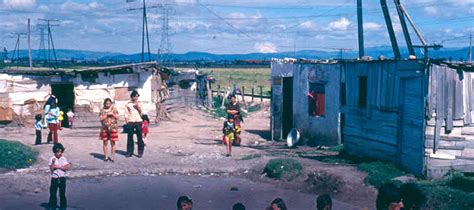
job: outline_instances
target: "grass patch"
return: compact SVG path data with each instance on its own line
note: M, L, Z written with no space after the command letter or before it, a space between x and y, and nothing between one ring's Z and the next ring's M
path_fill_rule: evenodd
M303 168L299 161L298 161L294 159L281 158L277 159L273 159L271 160L266 164L263 172L266 173L269 178L271 178L281 180L290 181L301 175L303 172Z
M385 183L392 182L392 179L406 174L402 171L392 164L378 161L377 162L363 163L357 166L358 170L363 171L368 173L368 174L365 179L365 182L374 186L378 188L379 187Z
M474 209L474 195L465 192L461 190L451 188L447 186L434 183L420 183L419 185L421 190L426 197L426 201L425 206L429 209Z
M338 145L334 146L328 148L327 151L336 152L342 152L344 148L343 144Z
M322 194L323 193L334 194L340 191L341 187L345 185L343 178L335 174L333 174L323 171L315 171L317 172L312 172L308 174L308 178L305 182L310 189L314 191L316 191Z
M226 86L232 87L234 83L240 88L245 87L245 93L250 95L252 87L254 88L254 94L258 95L260 92L259 86L262 86L263 95L270 96L271 85L270 81L271 77L271 68L204 68L199 70L205 73L210 73L212 72L216 79L216 83L212 85L212 89L216 91L218 90L218 85L220 85L222 91Z
M35 163L37 159L38 152L34 150L34 149L19 142L0 139L0 168L16 169L20 168L24 168L29 166Z
M249 113L252 112L258 111L262 109L261 104L257 104L249 106L247 110Z

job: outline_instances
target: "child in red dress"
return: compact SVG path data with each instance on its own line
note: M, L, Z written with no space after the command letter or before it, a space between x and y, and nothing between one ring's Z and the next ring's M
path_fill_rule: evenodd
M148 133L149 133L149 128L148 130L149 123L149 119L147 115L145 114L143 114L142 117L142 134L144 145L146 145Z

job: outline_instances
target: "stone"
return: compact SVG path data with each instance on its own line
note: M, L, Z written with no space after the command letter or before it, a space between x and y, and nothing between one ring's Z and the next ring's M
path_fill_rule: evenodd
M32 191L35 193L37 193L41 192L41 189L40 188L36 188Z

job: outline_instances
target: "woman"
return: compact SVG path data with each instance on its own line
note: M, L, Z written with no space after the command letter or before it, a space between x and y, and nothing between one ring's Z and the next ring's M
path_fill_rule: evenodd
M51 100L47 101L50 102L49 106L45 106L45 117L48 127L49 131L47 139L47 141L49 144L52 140L55 144L58 143L58 127L59 119L58 121L59 113L59 108L55 99Z
M235 131L236 136L234 142L233 140L233 145L236 146L240 146L241 142L241 138L240 135L241 131L241 127L242 117L240 113L240 108L239 104L236 100L236 96L234 95L230 95L229 98L230 98L230 102L226 105L226 110L227 114L234 117L235 128L236 132Z
M106 98L103 103L103 107L100 113L100 120L102 125L99 137L99 139L103 141L104 162L109 161L114 162L115 152L116 148L115 146L115 142L118 141L118 120L119 114L117 110L113 105L111 98ZM108 156L108 140L111 144L111 157Z

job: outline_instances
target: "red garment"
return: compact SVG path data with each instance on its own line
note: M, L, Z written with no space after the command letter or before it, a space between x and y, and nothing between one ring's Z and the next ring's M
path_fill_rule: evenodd
M149 124L149 122L145 120L144 122L143 120L142 127L142 136L145 137L146 137L149 132L148 126Z
M118 134L117 130L111 130L101 129L101 131L99 135L99 140L107 141L108 140L114 141L118 141Z
M48 127L49 131L47 140L49 143L52 139L54 143L58 143L58 131L59 125L56 123L48 123Z

